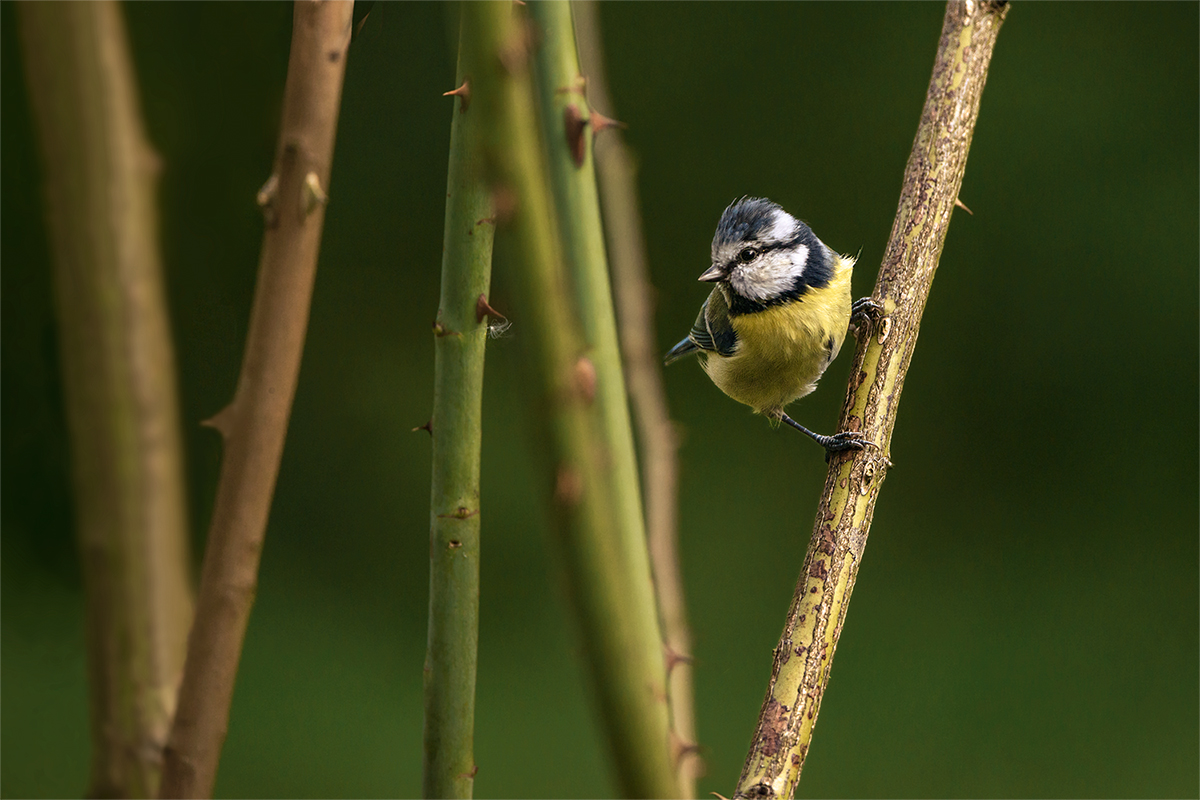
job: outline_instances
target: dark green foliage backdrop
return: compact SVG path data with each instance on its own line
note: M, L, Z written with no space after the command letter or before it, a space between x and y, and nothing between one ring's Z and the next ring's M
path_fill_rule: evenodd
M1198 654L1198 5L1016 3L1000 37L961 196L976 215L955 214L907 384L887 480L800 792L818 796L1194 796L1198 793ZM378 4L351 55L310 334L217 792L223 796L410 796L418 792L427 573L428 439L409 430L428 419L446 162L454 62L448 5ZM684 333L706 291L694 279L707 265L710 232L726 202L744 193L767 195L805 218L832 248L861 254L855 294L869 292L890 227L940 28L940 4L627 4L602 7L613 96L637 155L663 349ZM270 166L291 29L288 4L137 4L127 8L151 137L165 159L163 235L180 369L196 540L203 540L219 462L218 436L196 425L230 397L241 355L261 233L254 197ZM4 796L76 796L86 785L87 755L80 577L73 554L68 464L38 180L11 2L2 7L3 761ZM819 450L787 430L775 431L715 390L695 365L676 365L666 376L672 411L683 429L682 551L696 641L699 730L710 768L700 790L730 793L752 730L825 471ZM477 738L477 796L602 796L611 792L545 541L515 361L518 320L490 351L485 416L483 596ZM837 419L849 358L843 357L793 415L826 433ZM509 308L504 265L498 265L493 305Z

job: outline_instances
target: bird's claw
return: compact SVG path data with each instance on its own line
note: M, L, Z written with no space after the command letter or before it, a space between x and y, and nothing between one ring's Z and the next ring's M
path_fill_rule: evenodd
M823 437L819 443L826 449L826 462L828 463L834 454L849 451L859 451L871 447L879 450L878 444L864 438L864 434L857 431L846 431Z
M870 297L864 297L853 302L851 309L850 325L853 329L856 337L862 332L868 331L872 325L883 317L884 306Z

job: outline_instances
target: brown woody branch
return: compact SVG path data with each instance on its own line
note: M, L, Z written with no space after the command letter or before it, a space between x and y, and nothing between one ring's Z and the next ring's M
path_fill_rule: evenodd
M272 174L258 197L267 223L242 369L232 402L207 423L222 433L225 448L177 712L165 754L161 797L211 797L227 726L237 668L256 588L261 551L299 371L321 236L346 57L351 31L352 1L297 0L294 11L293 34L284 99L281 133Z

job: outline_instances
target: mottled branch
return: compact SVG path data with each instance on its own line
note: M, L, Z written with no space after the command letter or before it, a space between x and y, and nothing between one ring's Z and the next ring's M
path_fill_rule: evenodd
M890 465L890 442L903 383L917 339L919 325L960 188L992 50L1008 7L1003 3L950 0L924 108L905 174L899 206L873 297L883 308L883 318L860 334L839 429L860 431L879 447L833 457L802 572L775 657L770 681L751 748L735 793L738 798L792 797L803 767L867 537L879 489Z

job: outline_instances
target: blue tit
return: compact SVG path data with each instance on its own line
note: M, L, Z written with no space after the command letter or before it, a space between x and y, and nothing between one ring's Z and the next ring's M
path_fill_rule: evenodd
M836 254L816 237L810 227L767 199L745 197L732 203L722 214L712 242L711 265L698 279L715 284L688 336L665 355L667 365L690 353L699 353L704 370L722 392L777 424L781 421L812 438L830 453L861 449L868 444L857 431L826 436L812 432L789 417L783 410L790 403L809 394L843 345L852 317L869 316L879 307L868 299L851 304L851 278L855 257Z

